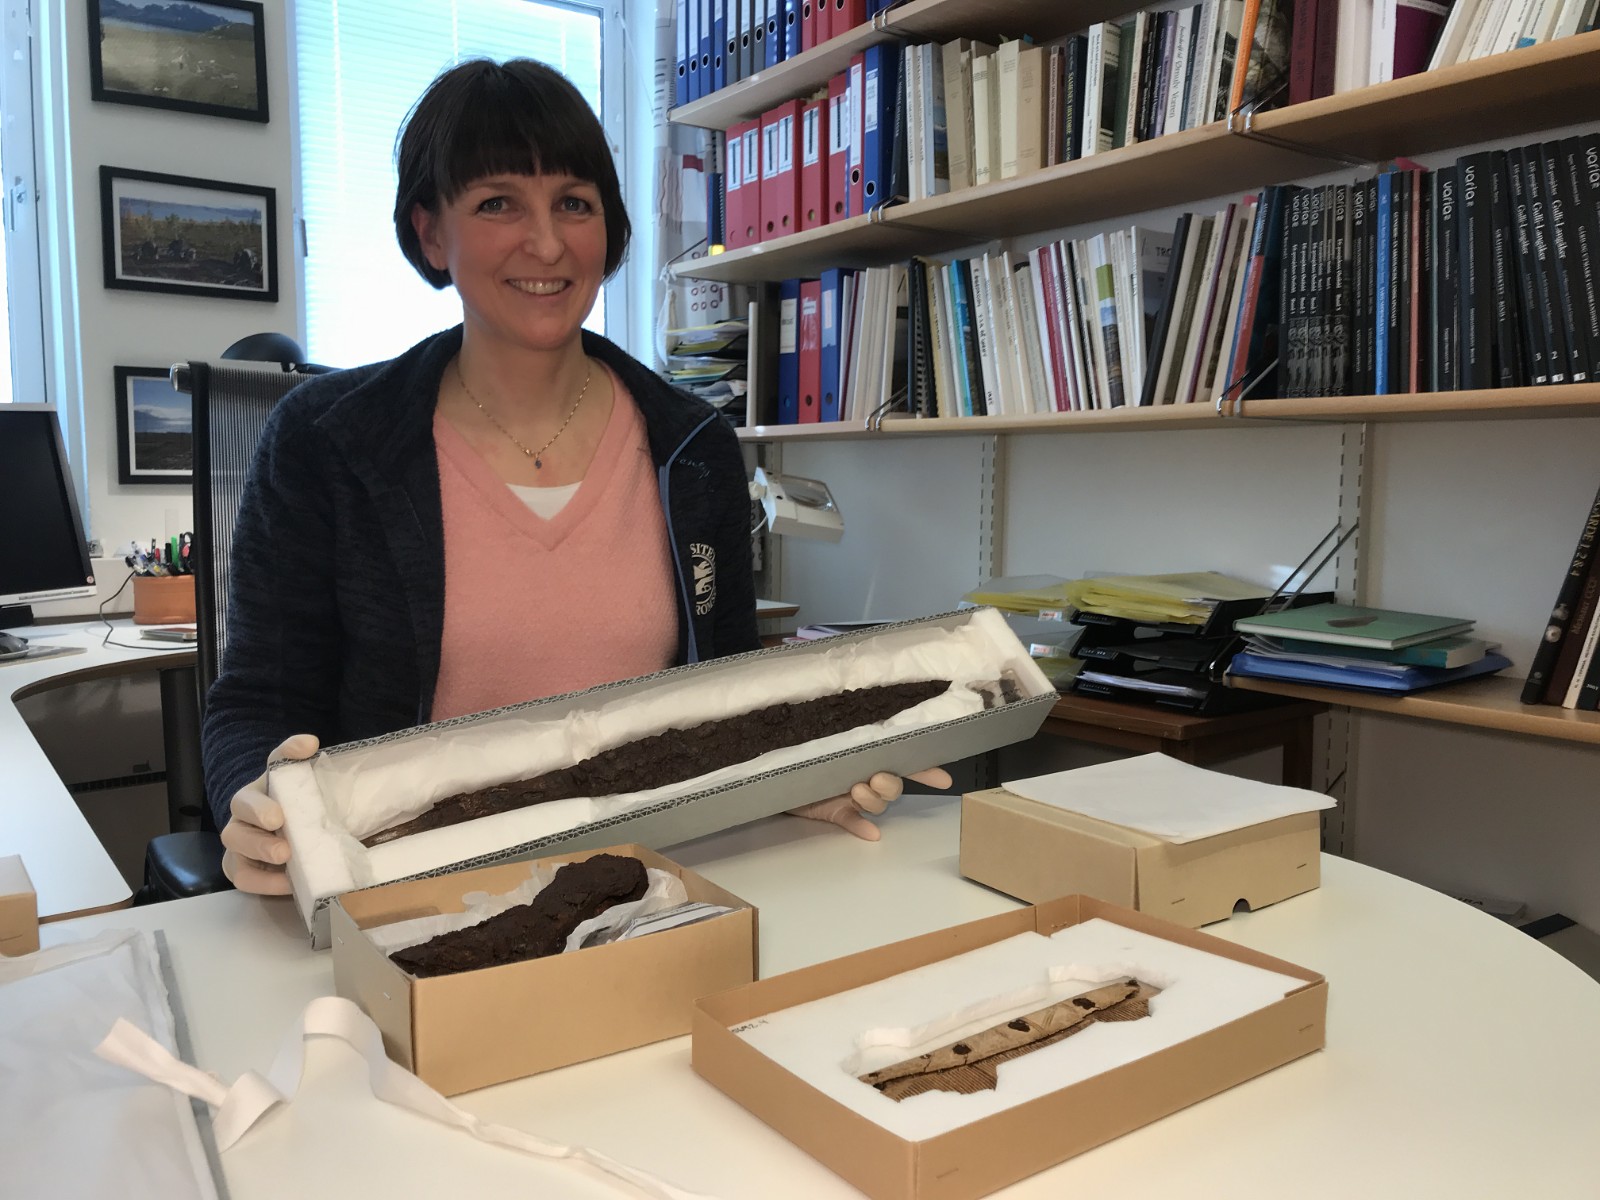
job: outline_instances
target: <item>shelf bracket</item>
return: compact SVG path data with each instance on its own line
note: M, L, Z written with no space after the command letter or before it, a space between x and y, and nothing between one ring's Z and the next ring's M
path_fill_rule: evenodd
M1311 157L1337 162L1360 169L1370 168L1375 165L1371 159L1347 154L1341 151L1308 145L1257 130L1254 125L1255 117L1262 107L1288 85L1286 80L1272 90L1240 105L1229 112L1227 118L1227 128L1230 133Z

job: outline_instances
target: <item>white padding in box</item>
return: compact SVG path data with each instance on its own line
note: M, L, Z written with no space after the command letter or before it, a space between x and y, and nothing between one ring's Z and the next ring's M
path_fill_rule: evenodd
M1041 1097L1192 1038L1272 1004L1303 985L1302 980L1244 964L1095 918L1048 936L1026 933L871 984L756 1018L737 1030L744 1040L808 1084L899 1137L915 1141L933 1137ZM1128 975L1161 988L1146 1019L1098 1023L1061 1041L999 1065L997 1089L966 1094L933 1091L894 1101L857 1077Z
M956 628L914 627L806 653L758 656L747 661L709 662L644 691L606 701L601 689L595 707L553 716L540 703L426 726L404 737L271 768L267 787L284 809L291 882L298 897L322 897L409 877L577 828L593 821L792 766L981 711L984 699L967 685L1012 675L1030 698L1054 690L995 610L981 608ZM808 701L846 690L930 679L951 679L954 687L881 723L779 750L660 789L598 798L576 798L531 806L366 847L359 840L418 815L445 797L570 766L599 752L674 728L686 728L782 702Z

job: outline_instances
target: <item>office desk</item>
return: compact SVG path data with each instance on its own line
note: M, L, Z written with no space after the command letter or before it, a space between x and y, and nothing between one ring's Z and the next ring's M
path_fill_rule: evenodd
M1325 973L1331 983L1326 1050L1277 1069L996 1194L1006 1200L1058 1200L1066 1196L1328 1200L1516 1196L1594 1198L1600 1174L1594 1093L1600 1073L1600 985L1535 940L1438 893L1355 863L1327 857L1322 889L1211 927L1210 932ZM958 807L953 797L906 797L883 820L883 841L867 844L815 823L777 817L678 847L671 855L760 907L762 973L767 975L1011 908L1013 901L957 877ZM482 1118L595 1149L723 1200L834 1200L858 1193L691 1072L687 1037L458 1097L455 1102ZM366 1085L365 1065L341 1043L312 1039L300 1099L271 1113L222 1159L233 1200L361 1195L616 1197L623 1194L398 1112L356 1102ZM307 1001L332 990L330 955L311 953L289 903L226 893L48 927L46 944L120 925L165 929L199 1065L227 1080L270 1063L285 1029Z
M49 921L130 903L131 891L18 712L14 701L38 692L96 678L162 671L162 696L169 766L179 770L173 751L182 726L184 704L193 722L195 650L190 646L136 646L137 630L128 619L113 621L112 645L104 647L105 625L86 621L13 630L34 643L84 647L84 653L0 665L0 855L20 854L36 890L41 919Z
M1282 748L1282 784L1305 788L1313 787L1312 772L1313 720L1329 706L1302 700L1245 712L1211 716L1069 693L1061 693L1039 732L1143 753L1158 752L1201 767L1259 749Z

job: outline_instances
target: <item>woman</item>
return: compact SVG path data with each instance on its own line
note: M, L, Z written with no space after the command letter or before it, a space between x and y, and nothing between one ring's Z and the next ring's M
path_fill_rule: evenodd
M464 321L390 361L313 379L283 399L267 423L236 522L226 656L207 701L203 738L208 789L225 845L224 870L242 891L287 892L282 814L259 777L264 761L498 706L565 692L758 647L744 465L735 437L712 409L673 390L615 345L580 328L603 282L622 262L631 231L604 133L579 92L559 73L529 60L467 62L440 75L415 106L399 138L395 230L406 257L434 287L455 286ZM878 813L901 792L900 778L882 773L842 795L795 811L876 838L863 813ZM950 779L938 769L913 777L942 788Z

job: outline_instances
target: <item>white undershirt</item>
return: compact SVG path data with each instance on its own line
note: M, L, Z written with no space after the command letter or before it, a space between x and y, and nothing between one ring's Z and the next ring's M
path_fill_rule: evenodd
M570 484L550 487L537 487L508 484L513 493L537 516L545 520L553 519L570 502L580 485L581 481Z

